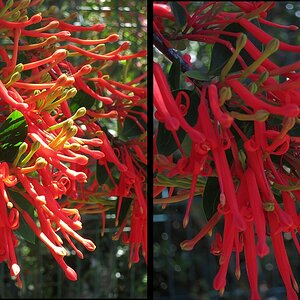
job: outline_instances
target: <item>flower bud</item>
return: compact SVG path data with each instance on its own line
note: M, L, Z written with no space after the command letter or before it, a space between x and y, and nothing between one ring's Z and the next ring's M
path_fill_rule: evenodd
M265 48L265 49L264 53L265 52L271 53L269 55L275 52L279 49L280 41L277 39L272 39L272 40L268 42Z
M249 91L253 94L255 94L257 92L258 88L256 84L257 83L251 82L249 86Z
M17 64L14 70L14 72L22 72L24 68L24 65L22 63L18 63L20 64Z
M86 113L86 108L84 107L80 107L73 116L72 119L74 120L85 115Z
M13 83L21 79L21 74L18 72L14 72L16 73L13 73L9 80L5 85L7 87L11 86Z
M47 162L43 157L39 157L35 160L37 161L35 163L36 169L40 169L44 168L47 164Z
M237 38L236 43L236 50L240 52L244 47L246 44L248 39L246 34L242 33L241 33L239 37Z

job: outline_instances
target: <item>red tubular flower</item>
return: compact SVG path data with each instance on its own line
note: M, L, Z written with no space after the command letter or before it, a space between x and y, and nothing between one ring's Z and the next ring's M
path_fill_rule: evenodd
M109 142L107 139L101 148L105 156L104 158L105 162L113 162L117 167L120 172L126 172L128 169L126 165L121 163L118 158L114 152L113 148L108 144Z
M263 203L258 189L258 185L256 181L255 175L252 169L249 166L245 173L245 179L246 179L249 198L250 204L253 214L254 222L257 234L258 239L257 246L257 252L258 256L263 257L269 253L269 249L266 243L266 225L264 213L263 208Z
M48 18L43 18L43 21L51 22L56 21L58 22L58 27L60 30L64 30L72 32L87 31L92 31L101 32L107 26L104 24L97 24L90 26L80 26L67 23L66 22L62 20L58 20L54 18L50 17Z
M273 114L281 115L289 117L294 117L298 116L299 112L299 107L296 105L292 104L288 104L280 107L272 105L262 101L255 96L237 80L228 80L227 82L230 87L239 95L244 102L256 111L257 110L265 110Z
M278 50L299 53L300 47L279 41L257 26L252 20L256 18L264 25L291 30L297 30L298 26L277 24L266 20L268 12L275 6L275 2L244 2L234 1L234 13L229 10L223 11L221 3L211 2L203 3L190 17L187 3L180 3L187 14L185 29L177 27L174 34L167 27L170 23L172 11L168 6L154 4L154 46L173 63L170 76L174 76L176 65L175 60L180 56L181 62L185 61L176 45L176 41L182 40L195 41L213 45L213 49L209 74L214 78L206 81L184 75L184 78L200 96L197 118L194 114L188 115L190 105L195 99L186 98L183 91L177 91L177 97L173 97L167 80L159 65L154 62L154 103L156 110L154 116L160 123L154 134L155 148L154 166L155 174L154 184L155 204L165 205L188 199L183 224L187 224L194 193L201 194L205 190L203 200L207 206L211 202L209 188L205 189L205 181L209 186L213 182L202 177L218 176L219 203L213 216L192 240L182 242L181 247L185 250L192 250L196 243L216 225L221 215L225 216L223 235L215 234L215 240L211 246L211 252L219 257L220 268L214 280L213 288L223 294L226 284L226 275L232 252L236 251L236 278L240 277L240 255L244 251L248 278L251 290L251 299L260 299L258 288L258 272L256 256L265 257L273 246L278 268L287 290L287 299L297 299L298 286L289 263L282 233L287 232L291 234L298 252L300 253L300 245L297 235L299 228L299 219L296 202L299 195L299 141L296 132L299 121L300 88L299 61L286 66L279 66L273 62L271 55ZM177 144L178 152L173 151L167 158L162 155L157 139L163 126L171 132ZM218 49L229 50L221 70L217 69L221 64L215 65ZM248 33L257 41L266 45L263 51L258 50L255 41L247 39ZM182 142L179 141L178 132L181 127L189 134ZM192 120L197 124L191 129L184 123L185 119ZM169 195L164 198L160 195L165 188ZM181 76L187 68L181 64ZM247 55L254 61L248 66ZM237 60L241 68L235 69ZM194 130L201 134L197 139ZM242 31L232 32L242 26ZM194 68L187 60L190 66L189 70ZM204 213L208 212L204 205Z
M181 113L178 109L174 104L174 99L172 95L169 87L165 77L160 66L156 63L154 63L154 73L156 78L157 76L157 82L159 82L161 87L160 91L161 91L163 97L163 101L165 101L165 106L168 107L169 112L173 115L174 118L177 118L180 123L180 125L184 130L188 132L191 137L195 142L204 141L204 137L201 133L190 126L184 118Z
M41 13L40 13L33 15L28 21L20 22L13 22L7 21L3 19L0 19L0 25L5 28L23 28L33 24L39 23L42 19L42 17Z
M228 128L231 126L233 119L230 115L227 114L222 112L219 106L218 92L217 89L216 85L212 84L210 85L209 86L208 91L210 103L211 108L214 115L216 119L217 120L221 123L220 124L226 128Z
M288 259L281 232L278 232L277 228L278 224L272 213L268 213L268 218L270 226L272 245L273 243L274 253L280 274L285 285L287 290L287 297L289 300L298 299L298 296L294 289L298 292L298 287L293 275ZM293 284L292 287L291 280Z
M253 227L251 223L247 223L247 229L245 230L243 234L244 238L244 250L245 254L246 266L248 277L251 289L251 300L260 300L260 298L258 290L258 271L256 257L255 244L255 240Z
M85 92L93 97L98 100L103 102L105 104L112 104L113 102L113 100L109 97L104 97L99 95L92 90L80 77L76 77L75 80L75 84L74 84L76 88L81 89ZM70 63L69 65L68 65L73 73L75 73L76 72L74 68Z
M266 44L274 38L262 30L246 19L244 18L240 18L242 19L239 19L238 23L242 26L248 31L258 40L264 44ZM279 49L282 50L290 52L300 52L300 46L290 45L281 41L280 42Z
M119 35L115 34L112 34L107 37L103 39L95 40L85 40L71 37L71 36L66 37L66 39L64 40L71 42L83 45L96 45L104 43L110 43L115 42L119 40Z
M40 60L30 63L25 64L23 65L23 69L24 71L29 70L50 62L54 60L58 60L66 58L66 57L68 53L65 49L59 49L56 51L50 56L44 59Z
M180 245L183 250L192 250L196 244L198 242L209 232L212 230L221 218L221 216L219 212L217 211L211 218L208 222L193 239L182 241Z
M201 102L199 106L199 113L202 117L201 120L201 127L204 133L211 145L211 149L216 166L220 188L221 192L220 199L225 200L228 204L232 211L236 226L243 231L245 224L238 210L236 196L231 174L223 147L220 147L219 140L211 123L207 107L204 100L205 94L205 86L202 92L202 97Z
M105 27L104 23L88 27L77 26L52 18L43 18L41 13L27 17L28 8L37 4L41 0L9 2L5 4L0 1L1 15L0 24L6 37L12 40L13 44L5 44L0 50L0 57L6 65L0 72L0 100L1 121L5 137L5 147L10 147L18 154L12 162L10 157L2 158L0 165L0 238L4 241L0 246L0 261L6 261L12 276L16 277L18 286L22 285L19 274L20 270L15 253L18 240L14 233L20 224L21 218L47 247L70 280L77 280L77 273L64 262L67 252L63 245L64 237L81 259L84 253L77 249L72 240L77 240L89 251L95 251L95 244L77 233L83 226L79 213L101 213L102 221L102 236L105 228L105 212L114 206L100 203L89 205L91 198L100 196L114 202L111 197L128 197L133 199L132 209L121 226L121 233L128 220L130 229L130 237L124 240L130 244L130 264L138 261L140 249L147 262L147 203L145 195L146 173L145 167L147 160L145 155L146 147L145 143L146 131L143 124L139 124L139 117L147 124L146 103L145 72L129 82L121 83L106 79L113 74L105 74L105 70L110 63L147 56L147 51L143 50L128 55L121 52L129 49L130 43L125 41L116 46L114 50L106 53L102 43L116 43L119 39L119 35L115 33L91 40L81 38L76 33L91 31L101 32ZM125 125L125 118L134 120L141 130L141 136L125 141L118 136L110 139L109 131L102 131L100 118L114 118L118 124ZM101 101L90 107L87 115L85 107L80 107L74 114L73 109L81 100L75 97L77 89L97 100ZM114 188L98 182L99 176L94 167L97 161L105 166L108 175L114 184ZM35 210L34 218L21 206L13 194L17 194ZM17 110L23 115L25 122L10 120L6 115ZM120 187L113 170L115 165L125 185ZM69 57L73 55L81 57L79 66ZM130 112L136 106L142 107L143 112ZM82 49L78 46L98 45L92 49ZM94 81L96 89L89 88L88 81ZM10 131L17 136L8 138ZM17 150L18 143L22 143L21 147Z
M171 20L171 21L175 21L175 18L171 11L171 9L168 5L164 4L154 3L153 6L153 14L156 16L167 18Z
M2 100L13 107L18 110L25 110L28 108L28 104L26 103L22 103L18 102L9 95L7 90L1 80L0 81L0 96Z
M154 85L153 87L155 91L154 96L154 106L155 106L157 110L155 113L157 119L165 123L166 124L166 128L171 131L176 130L174 131L178 130L180 124L177 118L171 116L170 113L167 108L163 99L163 97L160 91L160 89L155 77L153 79Z
M269 184L265 175L262 159L262 155L260 150L256 146L252 139L244 144L247 153L248 163L250 167L251 167L255 174L258 185L261 191L264 202L270 201L274 205L275 211L280 220L282 228L287 229L292 225L292 220L290 216L283 211L275 199Z
M236 230L235 226L231 226L233 225L233 217L231 213L229 212L224 215L224 224L223 241L223 245L227 245L223 249L220 259L220 265L219 270L214 279L213 285L214 289L219 291L222 296L223 294L225 289L226 283L226 276L233 247L235 231Z

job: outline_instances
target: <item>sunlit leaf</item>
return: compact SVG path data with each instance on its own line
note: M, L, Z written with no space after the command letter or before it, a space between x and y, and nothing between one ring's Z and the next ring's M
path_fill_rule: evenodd
M27 128L28 126L24 117L22 113L16 110L17 111L12 112L2 124L0 128L0 161L13 162L18 153L19 147L23 143L27 136Z

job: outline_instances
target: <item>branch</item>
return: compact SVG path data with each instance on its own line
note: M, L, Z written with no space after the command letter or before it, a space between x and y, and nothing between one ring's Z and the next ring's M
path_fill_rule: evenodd
M176 50L172 48L168 48L157 34L154 31L153 36L154 44L157 49L161 52L172 62L173 62L177 59L179 59L181 67L181 70L183 73L192 69L184 60L179 52L179 51Z

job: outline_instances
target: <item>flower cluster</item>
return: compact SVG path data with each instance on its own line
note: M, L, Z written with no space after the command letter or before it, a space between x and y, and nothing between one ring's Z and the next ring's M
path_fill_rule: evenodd
M236 277L240 279L240 254L244 252L252 299L259 299L257 256L261 258L268 254L272 245L280 274L287 290L287 299L298 299L298 286L292 271L284 243L283 233L290 233L298 252L300 247L297 235L299 228L299 217L297 209L299 199L299 138L296 131L299 127L300 101L300 75L296 72L300 67L299 61L288 65L278 66L269 57L277 51L300 52L300 46L291 45L274 38L256 26L253 20L266 25L289 30L297 30L297 26L283 26L266 20L268 12L276 2L261 2L231 2L235 12L221 11L225 2L206 2L192 14L188 13L189 2L176 2L177 6L170 8L166 3L154 3L154 35L159 42L158 49L176 64L179 58L182 73L187 71L185 78L194 88L193 94L185 90L172 90L159 64L154 63L154 95L155 117L159 124L155 133L154 162L154 172L157 174L154 181L154 202L163 205L188 199L183 225L187 227L194 195L204 194L209 181L217 176L219 199L208 222L193 239L181 242L181 247L185 250L192 250L196 243L208 233L213 234L214 240L211 246L211 253L219 256L219 270L215 277L213 284L214 289L223 294L226 286L226 276L231 256L235 251L236 263ZM174 42L182 39L207 43L230 54L218 70L213 70L210 78L201 81L192 69L188 56L181 57L178 50L170 49ZM177 148L161 154L159 142L163 130L168 132ZM185 12L185 24L181 27L178 11ZM197 117L192 120L190 107L197 108ZM168 187L168 197L163 198L160 193ZM203 200L215 205L207 193ZM218 232L218 223L223 224L223 233ZM257 47L258 41L264 45L263 51ZM184 133L189 143L184 144L182 137ZM249 39L247 33L251 34L257 42ZM178 25L170 29L172 22Z
M48 11L28 16L33 11L38 9L39 1L0 1L1 46L0 51L1 68L0 73L0 116L2 125L0 131L1 151L0 173L1 261L6 261L12 276L16 277L19 286L21 286L20 271L14 248L19 244L15 232L23 222L48 248L69 279L77 280L77 273L63 261L69 251L63 243L64 238L80 258L84 256L72 240L81 243L88 251L95 251L95 246L92 241L84 238L76 231L82 229L81 214L88 213L101 213L104 233L106 211L116 207L118 221L123 201L129 201L115 240L123 233L124 226L128 224L131 228L129 236L124 232L123 241L130 244L130 263L139 262L140 248L147 259L147 210L145 192L146 178L146 102L145 73L130 82L122 83L114 80L105 72L107 67L113 63L144 57L147 52L143 50L134 54L125 53L130 46L128 42L119 42L118 34L111 34L104 38L89 40L79 38L81 32L96 32L101 34L106 24L98 24L88 27L71 25L69 20L61 20L51 16ZM123 129L128 119L139 129L139 134L129 139L122 140L110 133L105 126L105 120L114 120ZM114 51L106 52L106 45L112 43L118 45ZM101 179L106 176L111 180L106 182Z

